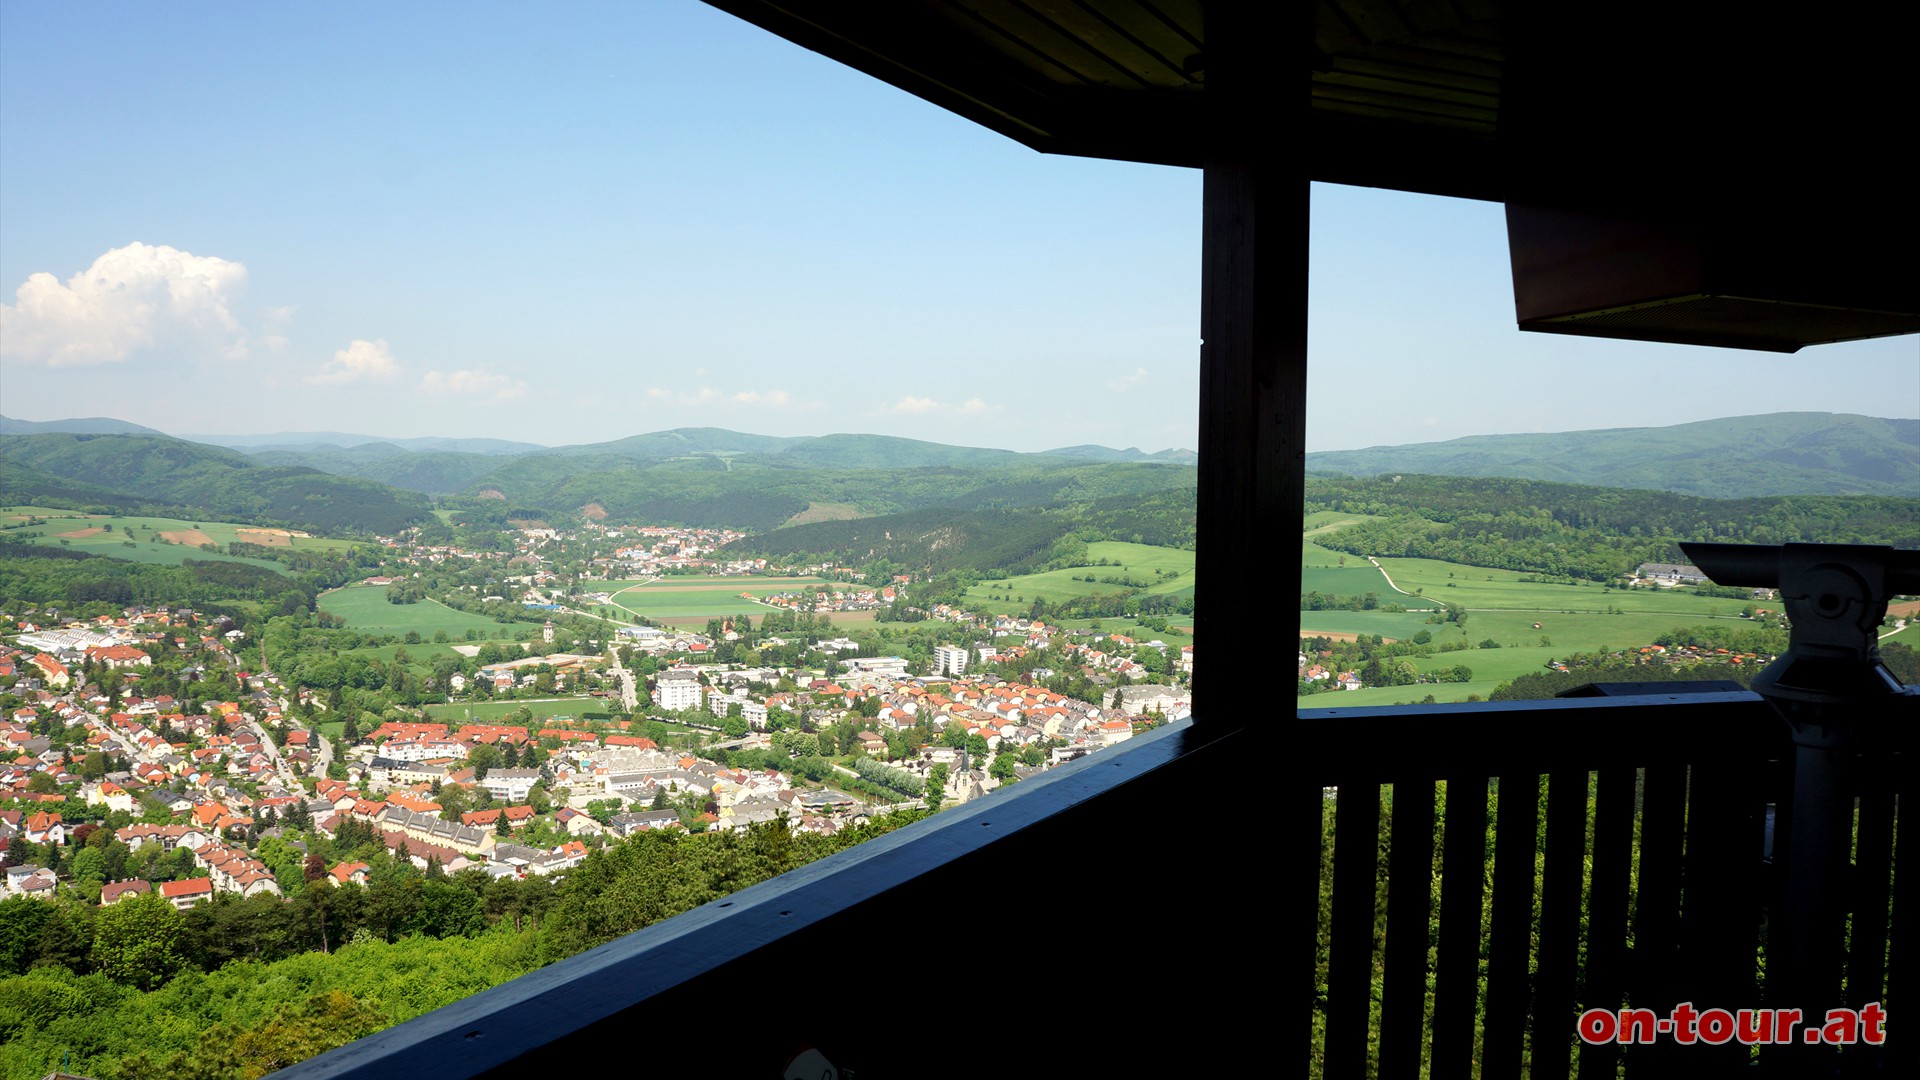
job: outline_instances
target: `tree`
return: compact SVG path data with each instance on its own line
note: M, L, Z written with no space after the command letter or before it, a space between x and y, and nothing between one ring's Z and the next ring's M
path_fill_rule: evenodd
M949 767L942 762L931 767L928 776L926 790L926 804L929 812L938 812L945 797L945 787L949 773Z
M490 744L483 744L474 748L469 755L469 764L475 768L475 780L484 779L491 768L500 767L502 759L501 750Z
M180 947L185 925L183 915L155 891L130 897L99 911L96 921L92 958L96 967L114 981L145 991L154 989L168 980L186 962Z

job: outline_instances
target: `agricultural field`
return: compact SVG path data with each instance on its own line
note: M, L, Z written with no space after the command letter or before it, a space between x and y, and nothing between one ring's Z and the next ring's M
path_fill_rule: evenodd
M753 597L772 596L818 586L850 587L842 583L834 583L818 577L669 576L635 582L609 582L602 590L611 593L616 610L610 612L606 605L595 606L595 612L615 618L641 616L657 623L680 626L703 626L709 619L745 613L756 621L778 609L742 597L743 592ZM874 622L875 612L831 612L831 620L836 624Z
M1083 596L1127 591L1127 586L1107 582L1079 580L1088 577L1123 577L1150 583L1143 590L1150 595L1193 596L1195 552L1173 548L1109 541L1088 544L1089 560L1108 560L1115 565L1079 567L1015 576L974 586L966 592L967 603L978 610L993 613L1012 614L1026 611L1037 598L1052 603Z
M1744 606L1779 607L1777 602L1705 597L1679 590L1614 590L1589 581L1577 584L1522 580L1532 575L1423 559L1380 558L1377 566L1338 566L1337 554L1303 541L1302 590L1353 595L1375 590L1383 601L1423 608L1446 602L1466 609L1466 623L1431 623L1429 612L1301 611L1302 634L1378 634L1389 640L1405 640L1425 629L1438 642L1455 641L1476 645L1491 639L1499 649L1474 648L1413 659L1423 673L1464 664L1474 672L1471 682L1374 688L1301 698L1303 708L1367 706L1420 701L1430 694L1438 701L1463 701L1470 695L1484 696L1514 677L1543 669L1552 660L1575 654L1637 647L1675 629L1711 621L1741 622L1739 612Z
M465 641L468 629L477 630L484 638L513 638L524 625L498 623L488 618L459 611L431 599L425 599L413 604L391 604L386 601L386 586L354 585L321 594L318 601L319 610L341 617L347 627L358 630L401 635L413 630L429 641L437 631L445 631L450 638Z
M1420 602L1413 598L1400 596L1393 591L1384 575L1362 557L1332 551L1308 541L1303 541L1302 547L1300 591L1343 596L1363 596L1369 592L1379 594L1382 603L1395 602L1411 607Z
M236 541L270 547L341 550L355 546L352 541L311 537L296 531L263 528L240 523L195 521L159 517L83 514L77 511L25 506L0 508L0 528L16 526L35 518L46 523L8 532L16 536L32 532L31 542L45 546L60 546L108 557L155 564L178 565L186 559L242 562L285 572L285 567L271 560L230 556L224 553L227 544ZM219 552L203 550L202 544L215 544Z

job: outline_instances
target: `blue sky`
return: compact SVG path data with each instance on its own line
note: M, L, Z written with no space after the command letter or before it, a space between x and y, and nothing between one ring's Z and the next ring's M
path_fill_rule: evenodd
M700 4L76 5L9 0L0 12L0 411L28 419L108 414L177 433L343 430L394 436L497 436L559 445L697 424L779 435L866 431L1027 450L1087 442L1152 449L1195 446L1200 177L1191 170L1045 157ZM1311 447L1333 449L1498 432L1660 424L1789 408L1920 416L1920 346L1913 337L1822 348L1798 358L1516 333L1499 207L1352 189L1316 188ZM1789 378L1815 356L1873 388L1810 387Z

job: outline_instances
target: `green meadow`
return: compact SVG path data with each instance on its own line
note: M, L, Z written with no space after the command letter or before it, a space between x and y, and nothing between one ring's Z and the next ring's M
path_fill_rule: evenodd
M610 617L643 616L653 621L679 625L704 623L707 619L743 614L757 620L777 609L741 597L742 592L757 598L801 591L812 586L847 585L816 577L670 576L640 581L609 582L602 591L610 592L616 610ZM873 622L873 612L832 612L832 622ZM607 605L597 605L596 609L606 615Z
M1143 643L1154 640L1160 640L1175 648L1193 644L1193 636L1188 632L1189 626L1181 621L1187 616L1174 616L1169 619L1168 628L1164 631L1151 629L1132 619L1120 618L1063 620L1058 621L1048 620L1050 625L1056 625L1069 629L1097 629L1110 634L1119 634L1135 638L1137 642Z
M386 601L386 586L353 585L321 594L318 601L319 610L338 616L352 629L401 635L413 630L429 641L436 632L444 630L450 639L465 641L468 629L478 630L483 638L510 638L525 625L498 623L488 618L459 611L431 599L423 599L413 604L391 604Z
M1037 598L1053 603L1078 597L1127 591L1128 586L1106 582L1079 580L1088 577L1123 577L1148 583L1144 589L1147 594L1187 597L1193 595L1195 555L1192 551L1149 545L1104 541L1087 544L1089 560L1108 560L1115 565L1077 567L1016 576L977 585L966 591L967 602L979 611L1009 614L1025 612Z
M77 511L27 506L0 507L0 527L17 526L34 517L45 523L6 531L11 535L36 534L25 538L38 545L64 547L97 555L153 564L178 565L187 559L243 562L285 573L287 568L272 560L226 555L226 546L234 541L302 549L344 550L354 546L352 541L298 536L276 529L264 529L240 523L188 520L148 516L83 514ZM201 544L215 544L219 551L207 551Z
M1740 621L1738 614L1750 601L1700 596L1686 590L1615 590L1591 582L1571 583L1525 579L1533 575L1422 559L1382 558L1377 571L1355 555L1340 567L1337 554L1304 541L1301 590L1356 595L1375 590L1383 601L1423 608L1441 601L1466 609L1465 623L1432 623L1428 612L1301 611L1302 633L1373 634L1400 641L1426 630L1436 642L1455 641L1477 647L1413 659L1423 673L1464 665L1474 672L1471 682L1374 688L1300 698L1303 709L1419 702L1430 694L1438 701L1461 701L1472 695L1484 697L1501 684L1572 654L1637 648L1670 631L1711 621ZM1322 531L1353 515L1316 514ZM1920 627L1888 640L1920 640ZM1498 649L1477 648L1490 639ZM1766 601L1752 601L1757 606L1778 606Z
M1316 592L1342 596L1363 596L1370 591L1379 595L1383 603L1396 602L1411 607L1412 599L1395 595L1383 574L1361 557L1335 552L1308 541L1302 541L1300 593Z

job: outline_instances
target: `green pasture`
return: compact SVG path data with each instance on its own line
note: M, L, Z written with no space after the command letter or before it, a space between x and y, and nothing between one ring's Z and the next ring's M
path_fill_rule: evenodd
M1330 595L1361 596L1374 591L1384 602L1395 602L1411 606L1412 598L1401 597L1390 588L1384 576L1363 557L1336 552L1304 540L1302 545L1300 593L1317 592Z
M1299 611L1302 633L1315 633L1380 635L1387 640L1404 640L1424 629L1437 634L1439 628L1427 622L1428 615L1421 613L1394 613L1375 611Z
M6 532L12 535L38 533L26 539L41 546L58 546L104 556L151 564L176 565L187 559L242 562L286 573L286 567L270 560L232 556L224 553L226 545L237 540L258 543L261 537L240 535L241 530L254 528L243 523L200 521L133 515L93 515L71 510L21 506L0 508L0 527L18 524L31 517L44 519L44 524ZM291 536L291 548L339 550L353 547L352 541ZM213 553L194 544L164 540L162 533L197 530L221 549ZM106 530L91 536L62 537L58 534L95 528Z
M1183 630L1185 616L1170 616L1167 631L1151 630L1133 619L1119 618L1063 620L1047 620L1049 624L1069 629L1098 629L1105 633L1129 636L1141 643L1153 640L1160 640L1175 648L1193 644L1193 636Z
M1477 608L1553 611L1606 611L1610 606L1631 613L1657 613L1683 618L1738 614L1745 605L1779 608L1778 602L1699 596L1690 590L1608 589L1596 582L1573 584L1522 581L1522 572L1468 566L1424 559L1383 558L1379 564L1400 589L1427 598Z
M401 635L414 630L430 642L435 632L444 630L451 639L464 641L467 630L476 629L485 637L512 637L516 624L500 624L488 618L459 611L431 599L423 599L413 604L392 604L386 601L386 586L354 585L324 593L318 599L319 610L338 616L352 629Z
M1381 519L1379 516L1329 510L1305 515L1303 521L1303 535L1309 537L1333 532L1347 525Z
M1186 597L1193 595L1195 552L1173 548L1102 540L1088 545L1089 560L1107 559L1115 565L1085 566L1015 576L974 586L966 592L967 603L978 610L997 613L1025 612L1037 598L1053 603L1085 596L1128 592L1130 587L1107 582L1076 580L1090 575L1097 577L1126 577L1150 583L1143 589L1147 594Z
M1920 650L1920 620L1910 620L1908 625L1899 632L1887 637L1880 639L1881 644L1898 643Z
M671 625L699 625L712 618L744 614L757 621L779 609L741 598L742 592L758 598L798 592L814 586L834 586L842 589L851 588L845 583L834 583L818 577L669 576L637 582L610 582L604 590L613 594L613 611L606 605L596 605L594 611L618 619L640 616ZM874 621L874 612L833 612L829 618L836 624Z

